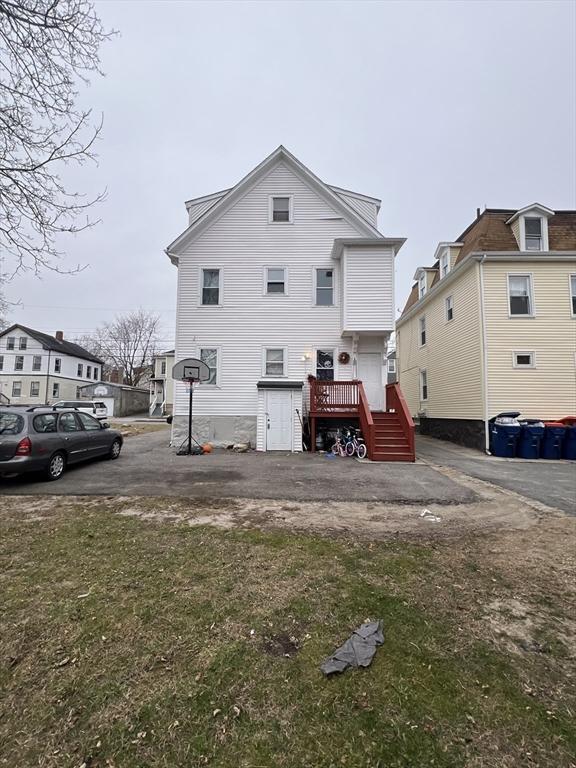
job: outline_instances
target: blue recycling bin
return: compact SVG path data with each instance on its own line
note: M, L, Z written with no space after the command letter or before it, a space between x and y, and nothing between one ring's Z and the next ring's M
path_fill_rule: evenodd
M518 440L517 449L517 453L518 457L526 459L538 459L540 455L540 451L541 441L544 435L545 428L542 422L538 423L522 422L522 430Z
M541 458L548 459L553 459L557 460L562 458L562 454L564 438L566 431L566 426L558 422L547 422L545 426L544 436L541 445Z
M522 427L518 424L500 424L492 422L490 428L490 438L492 454L498 457L513 458L516 454L516 449L517 443Z
M566 425L566 429L564 437L562 455L564 459L576 460L576 425Z

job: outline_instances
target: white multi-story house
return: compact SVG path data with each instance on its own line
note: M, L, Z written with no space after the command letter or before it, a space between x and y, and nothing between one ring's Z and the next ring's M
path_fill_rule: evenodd
M172 414L173 410L173 402L174 382L172 378L172 370L175 360L175 354L174 350L170 350L154 355L152 376L150 380L150 401L149 410L150 416L162 416Z
M3 402L7 401L14 405L31 405L50 404L62 399L74 399L80 397L79 388L100 378L103 362L79 345L64 340L62 332L58 331L54 337L18 324L10 327L0 333L0 392Z
M386 356L388 339L394 328L394 258L405 239L384 237L376 228L380 200L326 184L281 146L232 188L187 201L188 226L165 251L178 269L176 336L176 361L197 356L209 366L210 377L194 394L194 434L217 444L248 442L259 450L302 450L301 421L310 421L312 449L319 420L358 417L373 459L412 460L413 454L411 432L396 385L386 393ZM173 442L176 446L185 435L189 398L183 384L176 383L174 403Z
M485 450L489 448L489 420L501 412L518 411L526 418L553 419L576 415L576 211L555 211L537 203L518 209L488 209L478 215L455 241L439 243L431 266L418 268L413 287L397 326L398 376L411 413L420 420L420 432Z

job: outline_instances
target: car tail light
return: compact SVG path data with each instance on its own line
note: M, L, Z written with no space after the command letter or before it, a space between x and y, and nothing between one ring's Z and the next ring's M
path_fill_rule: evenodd
M30 456L32 449L32 445L31 441L29 437L25 437L19 442L14 455L21 456Z

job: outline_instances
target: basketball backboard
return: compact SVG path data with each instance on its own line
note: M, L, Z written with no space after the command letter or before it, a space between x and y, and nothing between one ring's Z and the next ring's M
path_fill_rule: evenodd
M209 380L210 376L210 369L202 360L194 358L188 358L180 361L173 366L172 373L172 378L178 380L190 380L203 382Z

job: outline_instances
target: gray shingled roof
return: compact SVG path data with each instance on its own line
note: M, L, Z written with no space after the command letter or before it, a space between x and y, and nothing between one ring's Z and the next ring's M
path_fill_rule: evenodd
M0 337L6 336L18 328L37 341L46 349L59 352L65 354L94 362L103 365L105 362L84 348L74 343L65 340L59 341L54 337L19 324L15 324L0 333Z

